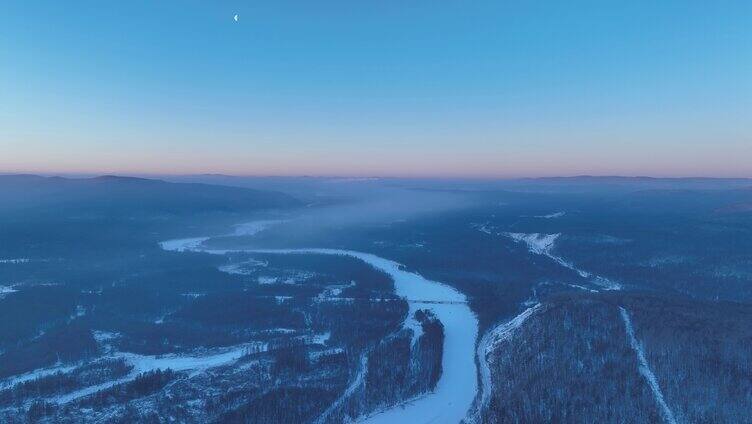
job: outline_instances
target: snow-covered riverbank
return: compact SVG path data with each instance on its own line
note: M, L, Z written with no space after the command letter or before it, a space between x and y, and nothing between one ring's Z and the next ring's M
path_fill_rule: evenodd
M194 375L212 368L231 364L250 352L266 351L267 347L265 343L259 342L253 342L225 348L217 349L203 353L194 354L143 355L127 352L115 352L97 359L98 360L116 360L121 359L133 367L128 374L120 378L95 385L89 386L58 396L46 399L49 402L63 404L114 386L134 380L139 374L157 370L190 371L189 375ZM25 382L60 373L65 374L73 371L84 363L70 365L60 365L41 369L15 376L0 382L0 388L7 388Z
M201 355L176 354L156 356L152 355L142 355L125 352L118 352L108 356L103 359L122 359L133 366L132 370L124 377L97 385L87 387L47 400L56 403L63 404L114 386L133 380L139 375L143 373L157 370L190 371L189 375L194 375L212 368L231 364L249 352L266 350L267 346L262 343L249 343L218 350L214 352Z
M202 247L203 243L212 237L207 236L168 240L158 243L163 250L176 252L197 251L206 251ZM243 236L252 236L273 226L285 221L282 220L259 220L235 225L232 233L222 235L219 237L230 236L238 237Z
M442 374L433 392L404 404L393 407L364 418L360 422L375 423L410 422L415 424L434 422L459 423L467 414L477 393L478 386L474 347L478 331L478 320L467 304L465 296L450 286L426 279L416 273L406 271L402 265L390 260L366 253L346 250L326 249L261 250L242 250L251 253L282 254L320 254L346 256L358 259L387 274L393 279L396 295L406 299L419 299L427 303L408 302L409 310L404 326L412 330L415 338L421 334L422 328L413 315L419 309L430 309L443 325L445 336L442 360ZM213 254L224 254L241 251L237 249L230 250L208 249L201 248L201 243L196 244L194 239L168 241L162 244L163 248L176 251L192 250Z
M481 383L481 387L475 409L472 414L468 417L471 422L480 422L482 410L488 405L493 388L492 378L491 373L488 356L495 350L499 343L510 338L515 331L520 328L527 319L538 311L542 309L542 305L539 303L524 311L509 321L500 324L492 328L486 332L478 343L477 354Z
M458 423L467 416L478 391L477 366L475 359L475 344L478 333L478 320L467 304L464 295L448 285L426 279L417 273L407 271L401 264L372 254L348 250L326 249L282 249L270 250L254 249L250 250L238 249L225 250L203 248L204 237L178 240L172 240L161 243L163 249L181 252L190 251L221 255L234 252L277 254L317 254L347 256L360 260L387 274L393 279L396 295L408 300L420 299L420 302L408 302L409 312L403 325L413 331L414 341L422 332L422 328L413 315L419 309L430 309L444 327L445 335L442 360L442 374L433 392L383 410L358 420L367 423L381 423L408 422L416 424L425 423ZM251 226L246 227L265 229L269 224L257 227Z
M419 299L433 303L423 303L409 302L409 313L404 325L420 335L421 326L414 318L414 312L419 309L430 309L443 325L445 336L442 363L443 372L433 392L404 404L387 409L361 420L366 423L386 423L391 424L395 422L428 423L459 423L466 415L476 395L478 387L474 348L478 330L478 320L467 304L465 296L450 286L426 279L416 273L406 271L402 265L390 260L366 253L345 250L327 249L292 249L288 250L252 250L248 252L283 254L321 254L347 256L358 259L387 274L393 279L396 294L406 299ZM209 253L222 254L228 252L220 250L205 250Z

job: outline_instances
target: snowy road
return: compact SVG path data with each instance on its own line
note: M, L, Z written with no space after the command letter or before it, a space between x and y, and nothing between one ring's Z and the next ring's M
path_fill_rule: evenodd
M520 328L525 321L531 316L543 308L540 303L525 310L514 318L507 322L498 325L486 332L479 342L477 349L477 355L481 380L482 383L477 405L471 416L468 417L471 422L480 422L482 410L488 405L493 388L491 372L488 359L488 355L494 351L499 343L510 338L515 331Z
M368 365L368 357L367 352L361 355L358 368L355 376L340 397L331 404L317 419L313 424L325 424L333 412L339 408L363 385Z
M635 336L632 322L627 310L620 306L620 311L630 345L635 352L637 356L639 364L639 371L646 380L660 409L662 415L665 421L669 424L677 424L674 414L666 402L657 380L647 361L645 354L641 345Z

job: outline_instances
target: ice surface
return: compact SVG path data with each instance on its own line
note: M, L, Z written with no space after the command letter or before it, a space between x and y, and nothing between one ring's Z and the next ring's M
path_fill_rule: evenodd
M478 386L474 347L478 331L478 320L467 304L464 295L448 285L426 279L416 273L410 272L396 262L367 253L336 249L242 250L202 249L201 244L208 238L195 238L164 242L160 244L164 250L182 251L191 250L220 255L235 252L282 254L320 254L346 256L358 259L387 274L393 279L396 294L408 301L409 310L404 326L413 330L414 341L423 328L413 315L419 309L429 309L443 325L445 334L442 359L442 374L433 392L399 405L383 410L359 421L370 423L384 423L407 422L416 424L434 422L459 423L467 414L477 393ZM273 281L259 279L259 283L270 283ZM250 226L250 231L255 231L257 227Z
M467 304L465 296L450 286L423 278L419 274L407 271L399 263L370 254L354 251L330 249L294 249L292 250L256 250L261 253L300 254L324 254L354 257L391 276L397 295L408 300L409 310L405 326L414 329L421 326L414 318L414 312L419 309L429 309L443 325L445 336L442 363L443 372L433 392L404 404L398 405L364 418L359 422L392 424L397 422L418 423L440 422L459 423L466 415L472 404L478 389L477 372L474 348L478 330L478 320ZM420 303L420 301L431 302L445 302L443 303ZM420 300L413 303L409 300Z

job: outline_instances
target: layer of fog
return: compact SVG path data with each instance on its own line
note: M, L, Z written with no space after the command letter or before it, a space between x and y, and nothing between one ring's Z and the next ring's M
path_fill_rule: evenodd
M262 237L236 237L249 234L226 234L224 241L221 236L209 241L209 245L223 247L229 242L235 246L254 247L300 247L321 246L342 248L351 246L326 244L326 240L348 234L349 230L366 231L371 228L395 225L405 221L454 211L474 206L482 201L478 195L464 192L417 189L405 187L396 187L372 181L339 181L335 182L320 183L313 187L308 186L312 192L302 194L297 190L292 190L294 195L308 202L305 207L282 211L277 211L249 217L255 221L284 224L274 226L273 231L265 231ZM165 245L168 250L175 250Z

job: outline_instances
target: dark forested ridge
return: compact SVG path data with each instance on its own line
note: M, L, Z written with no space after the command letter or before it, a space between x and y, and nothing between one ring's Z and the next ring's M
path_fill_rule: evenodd
M0 175L0 212L21 211L40 213L50 212L61 213L79 213L85 216L98 216L102 218L129 216L145 217L150 214L175 215L192 215L209 212L240 212L253 210L299 206L300 202L290 196L277 192L195 183L172 183L160 180L130 177L108 176L84 178L43 177L32 175Z

